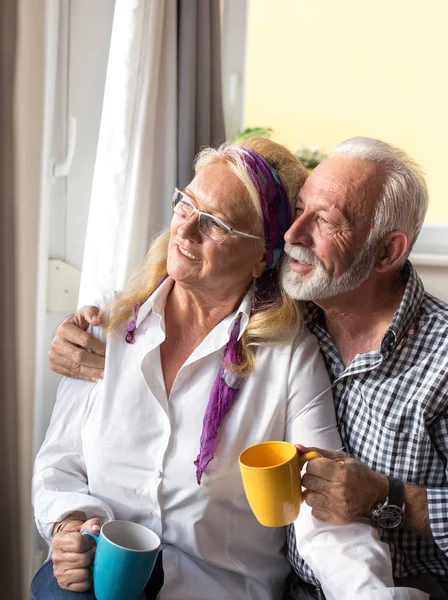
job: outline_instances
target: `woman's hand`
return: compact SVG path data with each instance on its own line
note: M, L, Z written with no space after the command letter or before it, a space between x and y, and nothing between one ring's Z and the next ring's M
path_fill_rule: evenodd
M91 537L80 534L84 531L90 531L91 533L98 534L100 530L100 519L94 518L85 522L81 521L72 521L68 523L64 529L53 537L52 544L52 553L53 569L55 577L59 585L62 589L76 592L83 592L91 589L93 584L90 569L87 567L93 562L95 551L95 542Z
M98 316L99 309L93 305L82 308L76 313L66 318L56 329L51 343L49 352L50 366L53 371L64 376L92 381L97 381L102 378L104 369L105 344L86 331L89 325L96 326L100 324Z

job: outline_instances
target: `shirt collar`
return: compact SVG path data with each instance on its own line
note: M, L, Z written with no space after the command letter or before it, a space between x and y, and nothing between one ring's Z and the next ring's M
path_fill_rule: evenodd
M169 277L167 277L141 306L136 319L136 327L138 328L150 313L152 311L159 316L163 316L165 304L168 296L174 284L174 280Z
M253 288L250 288L244 297L239 307L236 312L234 317L228 329L229 336L238 317L241 316L240 329L238 337L238 341L241 338L248 324L250 317L252 305L253 293L254 293Z
M408 260L403 267L402 274L407 281L403 296L386 333L382 341L381 348L382 354L388 354L402 341L405 335L412 334L411 325L415 320L422 303L424 295L424 286L413 265Z
M306 302L303 315L303 320L305 325L313 324L320 325L324 325L324 314L321 308L312 302Z
M168 276L156 289L146 301L142 305L138 311L136 322L137 329L150 313L151 311L159 316L163 316L167 298L174 284L174 280ZM244 297L229 324L228 330L229 337L237 319L241 316L240 328L238 340L241 338L249 322L252 304L253 292L253 288L250 288Z

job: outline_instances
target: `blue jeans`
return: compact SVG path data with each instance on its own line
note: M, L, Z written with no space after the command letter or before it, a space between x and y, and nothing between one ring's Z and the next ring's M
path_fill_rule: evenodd
M85 592L75 592L64 590L59 586L53 572L53 565L51 560L48 560L36 574L33 579L31 586L31 600L95 600L95 596L92 590ZM139 600L146 600L146 595L143 594Z

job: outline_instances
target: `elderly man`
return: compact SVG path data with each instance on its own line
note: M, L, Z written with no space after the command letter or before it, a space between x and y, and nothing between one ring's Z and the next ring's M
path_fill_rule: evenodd
M292 297L306 301L305 321L319 341L333 385L339 428L349 457L321 451L326 458L310 462L302 483L310 490L307 501L316 517L338 524L346 523L359 516L370 517L390 546L397 584L424 589L435 599L448 598L448 521L445 517L445 503L448 498L446 471L448 452L448 307L425 293L421 282L407 258L423 222L427 206L426 186L418 168L404 153L382 142L366 138L355 138L340 145L333 156L314 170L303 187L296 206L295 221L285 236L287 256L283 268L283 285ZM95 379L101 376L103 346L83 330L90 323L95 324L95 309L89 308L60 325L50 350L51 367L60 373ZM297 555L292 527L290 533L290 560L301 580L313 584L318 583L306 563ZM93 350L94 354L75 348L72 344Z
M338 146L333 157L322 163L307 179L296 205L295 221L285 236L287 258L283 267L283 285L288 294L306 302L305 321L319 342L333 386L338 423L348 457L343 458L321 451L328 458L309 463L303 483L310 491L307 501L316 517L337 524L346 523L359 516L369 517L382 532L382 537L390 546L396 580L431 593L431 598L448 598L448 520L446 516L448 497L447 471L448 449L448 306L425 292L421 281L407 258L422 225L427 207L427 190L418 166L401 151L382 142L366 138L354 138ZM306 565L296 554L290 560L304 580L312 581Z

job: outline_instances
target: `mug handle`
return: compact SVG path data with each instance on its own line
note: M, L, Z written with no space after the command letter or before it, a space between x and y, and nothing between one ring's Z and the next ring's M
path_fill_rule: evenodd
M84 531L80 534L82 535L85 535L90 537L95 540L96 544L98 544L100 537L99 539L99 535L96 535L88 531ZM93 568L94 562L89 565L88 566L90 571L93 573ZM94 560L95 562L95 558L94 556Z
M310 460L318 458L322 458L322 456L319 452L313 451L309 451L302 455L299 455L299 469L301 470L305 463L309 461ZM306 490L306 489L302 491L301 498L301 503L305 500L308 490Z

